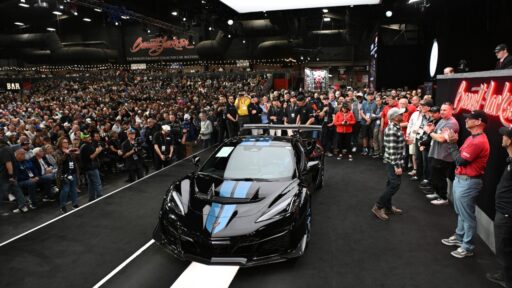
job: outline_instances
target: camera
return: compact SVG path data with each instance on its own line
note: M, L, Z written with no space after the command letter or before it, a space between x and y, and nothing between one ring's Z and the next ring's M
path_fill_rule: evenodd
M70 174L65 175L61 176L61 178L64 183L68 183L72 181L73 180L73 176Z

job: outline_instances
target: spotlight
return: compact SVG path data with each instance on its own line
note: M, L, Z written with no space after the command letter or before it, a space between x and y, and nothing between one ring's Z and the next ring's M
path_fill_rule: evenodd
M324 8L322 11L324 13L328 13L329 11L329 10Z
M245 44L246 42L246 40L242 40L242 43Z
M76 11L71 12L73 13L73 15L77 16L78 14L78 12Z
M63 14L62 12L58 11L53 11L52 13L55 15L59 16Z
M392 11L389 10L385 12L386 17L392 17L393 14Z
M83 18L83 21L87 22L91 22L92 20L89 18Z
M25 3L19 3L19 6L26 8L30 7L30 5Z
M327 22L331 21L331 18L329 17L324 17L323 20L325 22Z
M129 19L131 18L127 15L122 15L121 18L127 20L125 19Z
M208 29L210 31L214 30L212 29L214 28L210 26Z
M184 22L187 20L185 16L182 20Z
M117 21L113 24L115 24L115 26L119 26L119 22Z
M94 11L98 12L102 12L102 9L100 8L94 8Z
M232 24L233 26L234 21L231 19L230 18L227 22L227 24L231 26Z
M62 10L64 9L64 6L63 5L59 5L58 8Z
M173 11L170 13L174 16L177 16L178 14L178 12L177 11Z
M20 26L24 26L25 24L21 22L14 22L15 25Z
M409 4L421 1L422 0L409 0L408 4Z
M228 34L228 38L231 38L231 34Z
M56 31L56 29L51 27L47 27L49 28L46 28L46 30L52 32Z

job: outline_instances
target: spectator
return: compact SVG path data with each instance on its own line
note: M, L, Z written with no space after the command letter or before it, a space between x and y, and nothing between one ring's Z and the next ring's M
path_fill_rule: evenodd
M284 124L284 111L278 98L274 98L268 112L269 122L271 124L280 125ZM273 136L281 136L282 134L282 130L278 129L270 129L269 134Z
M132 182L143 177L144 177L144 167L142 151L142 145L136 141L136 129L130 129L127 131L128 139L123 142L121 146L123 157L125 160L125 166L128 171L129 175L128 181ZM170 130L170 128L167 124L163 126L167 126L166 129ZM158 152L154 150L155 154L155 158ZM154 142L154 145L162 143ZM152 143L154 139L155 140L153 135L152 139ZM160 131L156 133L161 133Z
M153 161L155 170L159 170L169 165L171 161L173 154L173 142L171 134L171 129L169 125L162 125L162 132L157 132L153 137L155 155Z
M243 126L250 123L249 112L249 108L248 108L251 102L251 98L245 92L241 92L241 94L240 92L237 99L236 99L234 104L237 109L238 117L238 121L241 135L248 135L249 131L247 130L242 130Z
M25 203L25 198L22 191L18 185L16 178L15 169L17 160L11 148L3 139L0 139L0 187L2 194L2 198L4 193L10 195L16 199L18 208L15 209L11 212L15 213L28 212L28 209Z
M326 156L330 157L333 156L333 149L334 139L336 131L336 127L333 122L335 114L335 109L329 101L329 96L324 95L322 101L321 110L318 116L320 121L320 125L322 125L322 129L321 142L324 149L326 153Z
M399 124L403 122L402 115L405 111L404 107L400 109L395 107L390 109L387 116L390 122L384 133L384 139L385 151L384 160L387 176L387 180L385 192L380 197L372 208L372 212L380 219L385 221L390 219L386 214L402 214L402 210L392 205L392 198L400 188L404 165L403 152L405 141Z
M378 158L382 157L383 135L380 131L382 115L384 107L381 95L377 95L375 99L375 104L376 102L375 109L371 115L372 120L371 124L372 136L373 154L373 158Z
M433 105L432 101L428 100L425 100L420 103L418 110L411 115L408 125L406 135L406 141L411 144L414 151L414 153L410 153L416 159L415 161L416 167L414 175L412 175L411 180L425 180L427 159L426 159L428 155L425 154L420 151L419 140L423 136L424 132L423 128L428 124L429 118L429 114L430 110Z
M228 98L228 103L226 107L226 124L228 132L228 134L230 138L234 137L239 134L238 133L238 114L236 106L234 104L235 101L233 96L231 94Z
M495 53L498 60L496 64L495 70L510 69L512 68L512 57L510 54L509 56L508 48L506 44L499 44L495 49Z
M454 180L454 160L449 151L449 146L443 133L443 129L451 130L458 134L459 128L458 121L452 116L453 110L451 103L446 103L441 106L440 114L442 118L436 126L430 123L423 129L429 134L432 139L432 144L429 153L429 157L432 157L431 168L432 186L435 192L431 194L427 195L433 205L448 205L447 190L448 184L446 179Z
M102 196L101 189L101 180L99 171L100 165L99 161L98 156L103 150L102 146L95 148L92 144L91 138L89 134L81 133L81 139L84 143L80 149L80 162L87 177L88 185L89 198L89 202L93 201L97 199Z
M377 109L377 105L375 102L375 97L373 93L369 93L367 96L367 100L363 101L360 111L359 111L361 119L360 120L361 127L360 134L362 138L363 142L363 148L362 155L371 155L371 148L370 144L372 140L373 134L371 129L372 125L372 116L373 112Z
M454 207L458 217L457 226L454 235L446 239L442 239L442 243L449 246L461 246L450 254L455 257L462 258L474 255L474 245L473 238L476 233L476 220L475 209L476 205L475 201L483 185L482 178L486 167L490 152L489 142L484 132L487 122L487 117L484 111L480 110L475 110L468 114L463 114L466 118L466 128L470 131L471 136L467 138L462 146L458 149L456 143L459 136L452 131L445 131L451 155L457 167L455 171L455 179L453 185L453 197Z
M349 109L349 104L345 102L341 105L341 109L337 112L332 123L336 126L338 150L337 148L338 155L337 160L341 160L343 158L343 154L347 154L349 161L352 161L352 156L350 153L351 149L350 148L352 130L353 124L355 126L356 120L353 114Z
M30 201L29 202L29 208L33 209L37 208L38 203L36 195L36 189L39 179L35 174L36 173L31 161L25 160L26 155L26 151L23 149L19 149L15 151L16 161L14 165L14 173L19 187L28 193Z
M211 146L211 135L213 131L212 125L210 121L206 118L206 114L204 113L200 113L199 116L201 120L201 124L200 122L201 127L199 135L199 139L202 141L202 145L203 149L207 148Z
M56 184L60 191L59 202L60 211L64 214L67 213L66 204L69 196L71 198L72 206L75 209L79 207L77 200L77 169L76 171L77 166L72 155L80 153L79 148L70 148L70 140L65 137L60 137L57 142L57 149L55 156L57 163Z
M38 184L38 188L40 188L44 196L43 201L53 201L53 196L52 189L56 184L56 177L57 167L52 165L47 159L44 152L42 148L38 147L33 150L34 157L31 159L35 172L35 176L39 179Z

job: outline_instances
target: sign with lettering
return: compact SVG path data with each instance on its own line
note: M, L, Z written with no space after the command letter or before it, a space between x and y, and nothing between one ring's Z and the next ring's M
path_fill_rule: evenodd
M6 90L21 90L21 87L20 83L14 82L16 83L11 82L7 82L9 83L6 83Z
M168 36L145 36L136 35L126 37L126 56L128 61L168 60L189 60L200 59L196 52L195 46L187 39Z

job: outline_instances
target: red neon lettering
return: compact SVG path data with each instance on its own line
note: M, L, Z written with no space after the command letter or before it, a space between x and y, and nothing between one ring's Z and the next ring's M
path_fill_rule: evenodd
M180 51L185 48L190 49L195 47L189 44L189 41L186 39L174 39L170 40L166 37L159 37L151 39L145 42L143 41L142 37L138 37L130 50L133 54L141 50L149 50L148 53L151 56L157 56L161 54L164 49L172 49Z
M502 93L498 94L496 93L497 87L497 83L492 80L489 84L483 83L477 88L468 89L468 85L467 81L462 81L457 91L454 103L454 112L458 113L462 110L470 111L477 110L482 110L492 116L499 116L503 125L508 126L512 126L512 86L510 82L505 82ZM479 90L475 94L467 91Z

